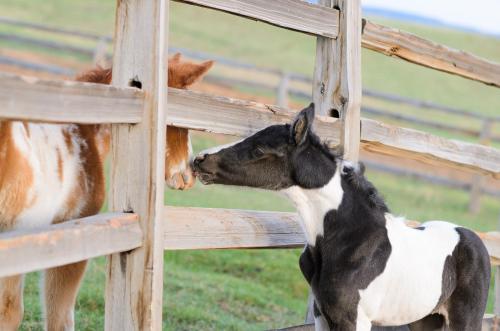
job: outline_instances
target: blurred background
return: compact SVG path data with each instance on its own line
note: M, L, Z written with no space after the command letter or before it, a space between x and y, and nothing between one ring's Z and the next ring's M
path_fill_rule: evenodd
M298 268L299 250L227 250L213 251L165 252L164 330L260 330L302 323L306 310L307 286ZM222 13L174 2L170 4L170 53L181 52L185 58L197 61L215 59L216 64L204 81L196 85L194 89L214 94L281 105L297 110L309 103L315 51L315 37L292 32ZM443 137L487 144L500 148L500 90L480 83L417 66L364 49L362 57L363 95L362 116L401 126L423 130ZM115 2L98 0L0 0L0 70L45 78L72 79L77 73L97 65L106 67L111 65ZM367 174L383 194L393 212L413 220L443 219L483 231L497 230L500 217L500 182L450 168L436 168L414 161L363 153L362 158L368 169ZM406 31L450 47L463 50L500 63L500 4L494 0L480 0L472 8L470 2L453 0L408 2L385 0L363 0L363 16L375 22ZM289 211L294 209L281 195L256 190L211 186L207 187L197 184L194 189L184 192L167 190L165 204L173 205ZM76 320L77 330L103 330L105 261L102 257L91 262L78 301ZM30 274L26 281L24 330L43 330L38 299L38 274ZM236 139L231 137L192 132L195 153L199 150Z

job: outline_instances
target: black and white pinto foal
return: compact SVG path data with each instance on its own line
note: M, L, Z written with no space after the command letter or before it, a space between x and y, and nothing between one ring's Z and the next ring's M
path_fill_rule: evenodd
M405 325L411 330L435 330L476 331L480 330L487 299L490 276L489 256L481 240L471 231L446 222L431 221L416 229L406 226L403 219L393 216L373 185L365 178L359 165L353 165L343 161L326 147L312 131L314 116L314 104L299 113L292 124L271 126L237 143L200 154L194 161L194 169L200 181L206 184L238 185L283 191L294 201L302 219L307 245L300 259L301 270L312 288L315 299L315 330L362 331L371 330L372 326L390 326Z

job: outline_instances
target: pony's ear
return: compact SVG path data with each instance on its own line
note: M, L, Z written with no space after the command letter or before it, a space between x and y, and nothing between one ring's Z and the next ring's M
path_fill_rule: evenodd
M176 53L172 56L173 57L169 59L169 62L174 63L178 63L180 61L181 57L181 53L178 52Z
M314 103L311 103L308 107L301 110L294 120L291 126L291 135L293 140L297 146L303 144L306 140L308 134L311 129L314 119L315 110L314 109Z
M208 71L213 65L215 61L207 61L199 64L191 62L179 62L177 63L169 62L169 86L183 89L190 86L201 79Z
M209 60L211 61L206 61L200 64L195 64L189 67L189 69L185 71L185 80L184 82L186 86L189 86L202 79L202 78L210 69L213 65L214 61Z

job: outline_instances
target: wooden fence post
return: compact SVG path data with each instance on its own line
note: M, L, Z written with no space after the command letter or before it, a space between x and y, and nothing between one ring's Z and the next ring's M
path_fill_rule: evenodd
M280 82L277 91L277 105L281 107L287 108L289 103L288 94L290 78L289 74L285 72L283 72L281 76Z
M143 246L133 251L111 255L109 259L106 292L106 308L105 329L117 331L134 330L135 331L162 330L163 265L163 223L164 173L167 95L167 49L169 0L118 0L117 5L113 67L113 84L117 86L135 86L145 91L144 113L141 123L134 125L114 125L112 129L112 159L110 193L110 209L116 211L132 211L139 216L143 237Z
M477 214L480 210L480 200L482 191L482 187L484 183L484 175L474 175L471 185L469 205L469 213ZM491 140L492 126L493 123L489 118L484 119L479 138L479 143L485 145L489 145Z
M343 149L345 159L355 162L359 160L360 132L360 113L362 86L361 81L361 5L360 0L320 0L318 4L340 9L339 32L337 39L317 37L316 59L313 77L313 86L312 93L317 115L331 116L333 109L338 111L342 120L341 139L341 145ZM311 323L314 319L312 312L313 296L309 295L308 310L306 317L306 323Z

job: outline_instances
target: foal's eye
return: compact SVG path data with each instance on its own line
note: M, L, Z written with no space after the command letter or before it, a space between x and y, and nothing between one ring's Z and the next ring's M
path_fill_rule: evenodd
M254 156L258 158L260 158L264 156L265 154L264 150L261 148L259 147L254 150Z

